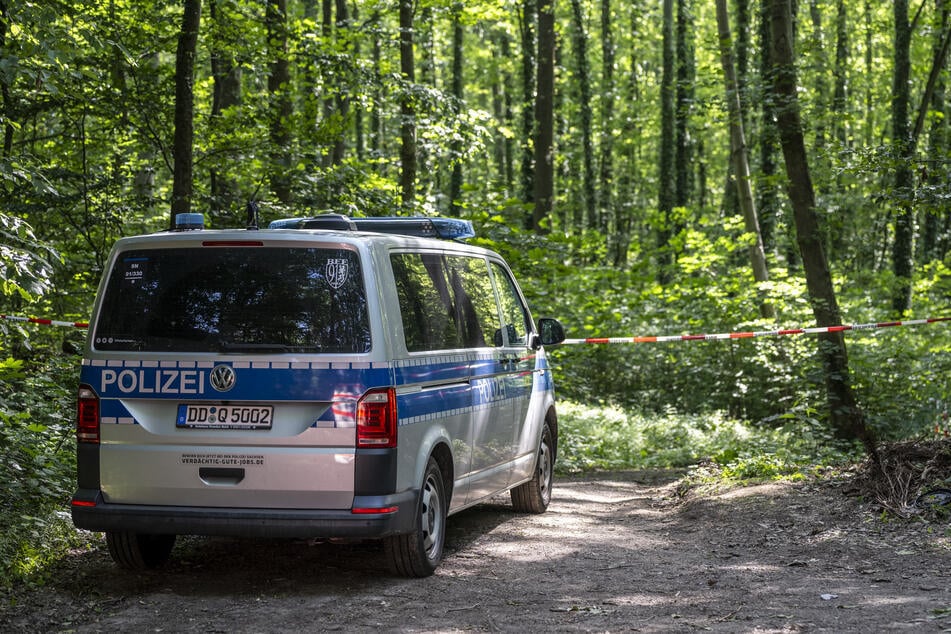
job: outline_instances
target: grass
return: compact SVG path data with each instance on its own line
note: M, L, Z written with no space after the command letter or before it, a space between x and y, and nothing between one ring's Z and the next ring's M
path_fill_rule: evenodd
M563 474L594 470L685 468L701 463L715 464L719 477L732 480L767 479L800 477L828 465L858 460L862 456L859 447L835 440L819 421L806 415L788 416L757 424L732 420L717 412L701 416L672 413L657 415L638 414L611 407L598 408L563 401L559 405L559 445L558 468Z

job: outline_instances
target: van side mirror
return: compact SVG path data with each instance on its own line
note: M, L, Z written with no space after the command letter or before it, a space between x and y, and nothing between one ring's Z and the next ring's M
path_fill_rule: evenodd
M565 330L561 323L556 319L550 318L541 318L538 322L540 345L548 346L557 345L563 342L566 338Z

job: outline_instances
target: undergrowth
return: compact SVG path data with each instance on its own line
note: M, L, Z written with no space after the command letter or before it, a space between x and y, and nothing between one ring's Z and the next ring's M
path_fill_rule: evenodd
M717 478L733 480L767 479L803 477L831 465L842 464L861 459L861 449L856 444L839 442L819 421L805 413L779 417L758 424L733 420L718 412L702 415L687 415L675 413L644 415L612 407L599 408L562 401L559 405L559 440L558 469L564 473L594 470L684 468L702 463L716 466Z

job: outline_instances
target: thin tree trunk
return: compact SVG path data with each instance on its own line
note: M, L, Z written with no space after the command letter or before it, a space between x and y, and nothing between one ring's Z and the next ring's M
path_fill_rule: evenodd
M534 202L535 190L534 179L536 153L529 140L535 138L535 107L537 52L536 33L537 9L536 0L523 0L520 15L520 24L522 51L522 116L521 135L522 143L521 177L522 195L526 203ZM531 229L534 225L534 212L526 217L526 228Z
M600 175L600 191L598 195L601 221L597 228L606 236L609 258L614 249L611 243L616 240L616 222L614 203L614 138L616 89L614 73L614 66L616 62L616 47L613 34L613 21L611 0L601 0L602 73Z
M201 11L201 0L185 0L182 22L176 57L176 74L174 151L173 186L169 224L170 228L175 227L175 215L190 212L193 192L193 131L194 75L195 59Z
M460 2L453 5L453 49L452 72L452 94L456 101L455 108L460 109L464 96L464 78L463 74L464 58L464 39L465 33L461 17L463 6ZM450 181L450 201L451 209L454 214L458 213L462 207L463 168L461 157L463 149L459 140L453 140L451 144L452 170Z
M788 0L769 0L772 47L771 56L774 65L773 86L776 103L776 120L785 161L790 201L792 205L798 242L802 258L811 305L818 326L840 325L841 319L830 272L823 247L799 111L796 74L793 51L792 17ZM860 440L875 464L880 464L874 435L867 425L864 413L858 405L851 387L846 345L841 331L819 335L819 351L822 356L831 424L839 436Z
M930 111L942 115L932 117L929 130L927 155L931 157L946 156L948 150L949 132L946 97L946 85L945 73L939 73L934 85L930 101ZM938 210L927 210L924 217L920 255L920 261L925 262L942 259L943 255L938 247L940 231ZM936 18L936 30L946 42L951 31L951 4L946 0L935 0ZM933 186L937 186L948 181L948 169L943 165L932 165L927 171L926 181ZM935 48L935 60L940 58L939 49L944 45L936 39ZM941 68L947 69L946 51L945 56L941 61ZM944 214L947 215L947 209L943 206Z
M224 110L239 105L241 96L241 68L235 63L234 56L228 51L231 38L225 38L224 34L231 28L226 17L219 8L217 0L209 0L210 19L214 33L212 40L210 62L213 85L211 117L213 126L218 126ZM219 173L218 169L213 166L210 170L210 195L212 208L219 212L227 210L236 202L238 194L238 185L231 179Z
M415 209L416 201L417 152L416 135L416 112L411 90L415 80L414 41L414 0L400 0L400 64L403 86L400 108L401 116L401 149L400 153L401 163L401 171L400 184L403 210L410 213Z
M15 130L11 91L12 81L9 69L3 76L3 82L0 86L0 96L2 96L2 108L4 124L2 151L2 157L7 158L11 156ZM6 37L8 30L8 12L6 0L0 0L0 52L6 47Z
M537 234L545 234L550 230L549 221L553 209L554 187L554 86L555 30L554 0L539 0L538 13L537 93L534 107L536 132L534 146L535 152L534 205L532 228Z
M673 261L671 242L675 188L674 160L675 156L675 48L674 25L674 0L663 0L662 35L662 74L660 91L661 107L661 135L658 206L659 218L659 227L657 233L659 272L659 280L664 283L670 275L668 268Z
M339 125L335 127L335 138L331 155L331 165L339 165L343 161L346 149L346 138L350 113L350 100L344 87L338 87L335 100L336 104L336 116L339 120ZM350 21L347 0L336 0L336 30L335 37L339 39L349 38Z
M579 104L582 142L582 197L581 216L576 223L581 230L598 225L594 167L593 133L592 128L593 118L590 75L587 47L587 35L581 0L571 0L572 14L575 25L573 32L573 43L580 96Z
M725 79L727 104L729 112L732 155L738 196L745 223L746 231L754 236L755 240L748 249L755 281L759 283L769 282L769 274L752 191L748 154L744 131L739 86L737 82L732 56L732 44L726 0L716 0L716 11L721 59ZM769 302L763 301L760 306L761 316L771 319L775 317L775 310Z
M676 65L675 112L675 187L673 203L677 207L687 207L690 203L693 194L692 179L694 165L691 154L691 141L689 131L689 126L694 99L695 70L693 38L695 30L689 2L685 0L677 0L677 10L675 32ZM677 234L682 228L679 224L672 230Z
M270 139L272 146L272 162L270 176L271 187L279 201L286 204L292 202L291 181L289 174L291 166L290 144L292 136L290 118L292 114L292 105L290 97L290 72L288 56L287 25L287 9L286 0L268 0L266 10L266 19L269 63L268 84L268 93L271 97L270 128Z
M892 109L892 140L898 162L895 177L895 192L899 199L895 222L895 233L892 252L893 272L897 282L892 301L892 308L896 315L902 315L911 308L913 265L914 214L912 210L913 180L911 161L913 153L908 114L910 99L910 60L911 28L908 18L908 0L894 0L894 59Z
M762 184L758 189L758 206L764 249L767 253L776 253L778 244L776 233L777 220L779 205L777 189L774 185L777 168L775 158L777 139L777 133L774 121L772 102L769 96L770 89L765 85L758 91L759 115L759 168ZM772 63L770 59L771 41L768 14L770 0L763 0L760 4L759 22L760 56L759 70L765 84L770 81L772 70Z

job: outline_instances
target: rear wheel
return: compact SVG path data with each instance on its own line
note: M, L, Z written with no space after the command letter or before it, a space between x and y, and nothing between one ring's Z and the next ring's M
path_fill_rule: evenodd
M550 503L553 483L554 452L555 448L553 435L550 425L546 422L543 428L535 472L531 480L511 490L511 497L513 505L516 511L539 514L544 512Z
M154 535L120 531L120 532L106 532L106 538L110 554L114 562L121 567L130 570L145 570L157 568L164 564L168 560L176 539L176 535Z
M410 533L388 537L384 541L385 553L391 569L396 574L407 577L426 577L434 572L442 557L445 534L447 508L444 484L440 467L432 456L428 463L419 497L416 504L414 531Z

